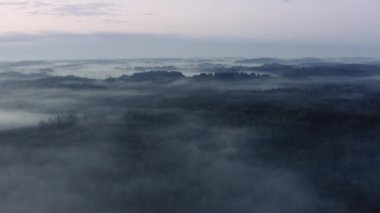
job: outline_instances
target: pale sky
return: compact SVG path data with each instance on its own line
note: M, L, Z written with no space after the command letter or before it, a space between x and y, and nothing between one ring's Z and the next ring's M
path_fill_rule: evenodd
M277 47L290 48L294 45L293 52L289 56L301 54L328 56L333 55L372 56L380 56L380 52L372 48L380 46L380 0L374 0L102 0L0 0L0 57L7 57L5 50L9 51L17 56L17 51L26 43L30 46L40 44L42 49L48 45L54 49L57 42L76 42L81 44L80 39L86 40L82 36L87 36L94 40L94 36L98 39L91 48L95 48L100 35L102 43L107 43L112 35L117 35L120 45L128 48L130 44L139 41L145 43L153 37L160 43L159 38L170 42L166 45L178 45L185 50L195 42L201 47L206 43L222 50L218 44L231 47L235 44L236 56L250 54L246 47L258 47L263 48L268 44L265 54L270 55L269 49ZM286 49L277 49L273 55L286 53ZM323 54L323 47L338 47ZM246 48L239 53L238 46ZM255 55L259 55L259 49L255 51ZM318 54L312 49L319 49ZM136 40L139 34L142 38ZM86 44L88 49L92 44ZM80 49L84 54L86 49ZM132 42L131 36L136 39Z

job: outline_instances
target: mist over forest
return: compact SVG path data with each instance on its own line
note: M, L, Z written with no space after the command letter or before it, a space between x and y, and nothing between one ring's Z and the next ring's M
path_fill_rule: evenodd
M0 62L0 212L9 213L98 213L196 213L295 213L299 212L318 213L379 213L380 207L380 60L375 58L305 58L291 59L269 58L162 58L158 59L115 59Z

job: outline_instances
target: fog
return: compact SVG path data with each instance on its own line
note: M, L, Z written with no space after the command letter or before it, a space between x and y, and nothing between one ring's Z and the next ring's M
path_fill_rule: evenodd
M0 124L0 129L5 130L3 129L16 128L23 127L33 125L40 121L48 118L48 115L46 115L38 113L34 113L22 111L2 110L0 110L0 115L1 119Z
M161 212L261 212L265 213L322 212L340 213L378 212L379 160L379 80L380 70L377 59L352 58L348 59L271 59L219 58L215 59L147 59L4 62L0 64L0 91L2 95L0 102L0 166L1 212L75 212L134 212L138 213Z

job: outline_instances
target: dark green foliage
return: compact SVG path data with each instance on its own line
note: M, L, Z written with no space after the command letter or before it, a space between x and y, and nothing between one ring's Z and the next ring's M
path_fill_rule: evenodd
M343 65L333 65L319 66L303 67L290 70L284 73L283 76L291 78L296 78L317 77L336 76L357 77L361 77L377 75L380 73L380 67L376 66L365 65L355 64L345 64Z
M58 116L55 118L41 121L39 124L39 128L42 130L52 129L61 130L74 127L74 126L78 124L79 120L80 119L76 116L72 115L68 115L64 116Z
M140 81L172 81L182 79L186 77L180 72L176 71L149 71L147 72L143 72L135 73L130 76L123 76L120 78L121 80Z

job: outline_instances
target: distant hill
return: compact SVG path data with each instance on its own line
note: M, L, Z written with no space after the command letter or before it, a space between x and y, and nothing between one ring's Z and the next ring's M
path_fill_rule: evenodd
M279 63L283 63L284 61L283 59L271 58L255 58L253 59L244 59L236 61L236 63L245 64L266 64Z
M306 57L304 58L287 59L271 58L263 58L245 59L236 61L236 63L243 64L274 64L278 63L283 64L312 64L323 63L327 61L322 59L316 58Z

